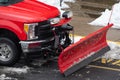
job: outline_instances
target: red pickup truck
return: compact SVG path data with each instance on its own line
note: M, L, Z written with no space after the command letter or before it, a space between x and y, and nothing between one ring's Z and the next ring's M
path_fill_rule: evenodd
M54 52L61 51L61 49L67 47L71 42L71 41L68 36L69 35L69 31L72 30L72 26L68 25L67 22L71 19L72 13L68 11L63 14L63 18L61 20L60 17L60 13L57 8L53 7L37 1L33 0L0 0L0 64L5 65L13 65L19 59L20 55L22 52L25 53L37 51L41 51L41 55L42 53L45 57L47 55L43 52L45 51Z
M92 60L108 51L110 49L106 42L106 33L108 29L113 25L111 23L107 26L93 33L92 33L83 39L77 42L78 43L71 44L71 40L69 36L70 31L74 31L72 26L68 24L72 16L72 12L71 11L67 11L62 14L62 18L60 18L60 13L58 9L52 6L47 5L43 3L39 2L35 0L0 0L0 65L10 66L15 64L19 59L22 53L27 56L30 52L34 52L39 51L38 55L39 54L42 55L45 59L50 57L59 56L58 61L59 68L61 73L63 73L66 75L68 75L91 62Z

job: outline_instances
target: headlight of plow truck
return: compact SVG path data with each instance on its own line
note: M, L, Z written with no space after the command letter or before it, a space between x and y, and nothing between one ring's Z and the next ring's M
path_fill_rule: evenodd
M27 40L37 39L38 37L39 36L35 36L35 27L39 24L37 23L33 23L31 24L24 24L24 31L26 32L27 36Z

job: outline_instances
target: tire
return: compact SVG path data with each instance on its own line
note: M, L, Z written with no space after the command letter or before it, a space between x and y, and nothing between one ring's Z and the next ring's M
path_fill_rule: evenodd
M8 66L12 66L13 65L18 61L19 57L19 55L17 47L13 41L8 38L2 37L0 39L0 65Z

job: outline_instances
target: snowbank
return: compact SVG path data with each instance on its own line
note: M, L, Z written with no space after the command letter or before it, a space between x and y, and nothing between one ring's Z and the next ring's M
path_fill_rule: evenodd
M16 78L7 77L5 74L1 74L0 76L0 80L19 80Z
M28 72L29 71L29 67L25 66L21 68L8 67L6 67L0 68L0 72L5 73L12 73L15 74L13 73L17 74L15 73L20 74L24 74Z
M111 50L107 52L107 53L102 56L102 58L111 59L120 59L120 44L118 44L114 42L108 42L108 46L109 45Z
M110 23L113 23L114 24L113 28L115 28L120 29L120 2L113 5L113 13L112 10L106 9L105 12L102 12L102 15L95 20L88 24L91 24L89 25L100 26L106 26L108 24L110 17L112 11L112 15L111 18Z

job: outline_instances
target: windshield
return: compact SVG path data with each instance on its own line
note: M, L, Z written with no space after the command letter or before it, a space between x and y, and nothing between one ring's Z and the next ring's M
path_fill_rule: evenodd
M0 0L0 6L6 6L17 3L22 1L24 0Z
M4 3L10 1L8 0L0 0L1 3Z

